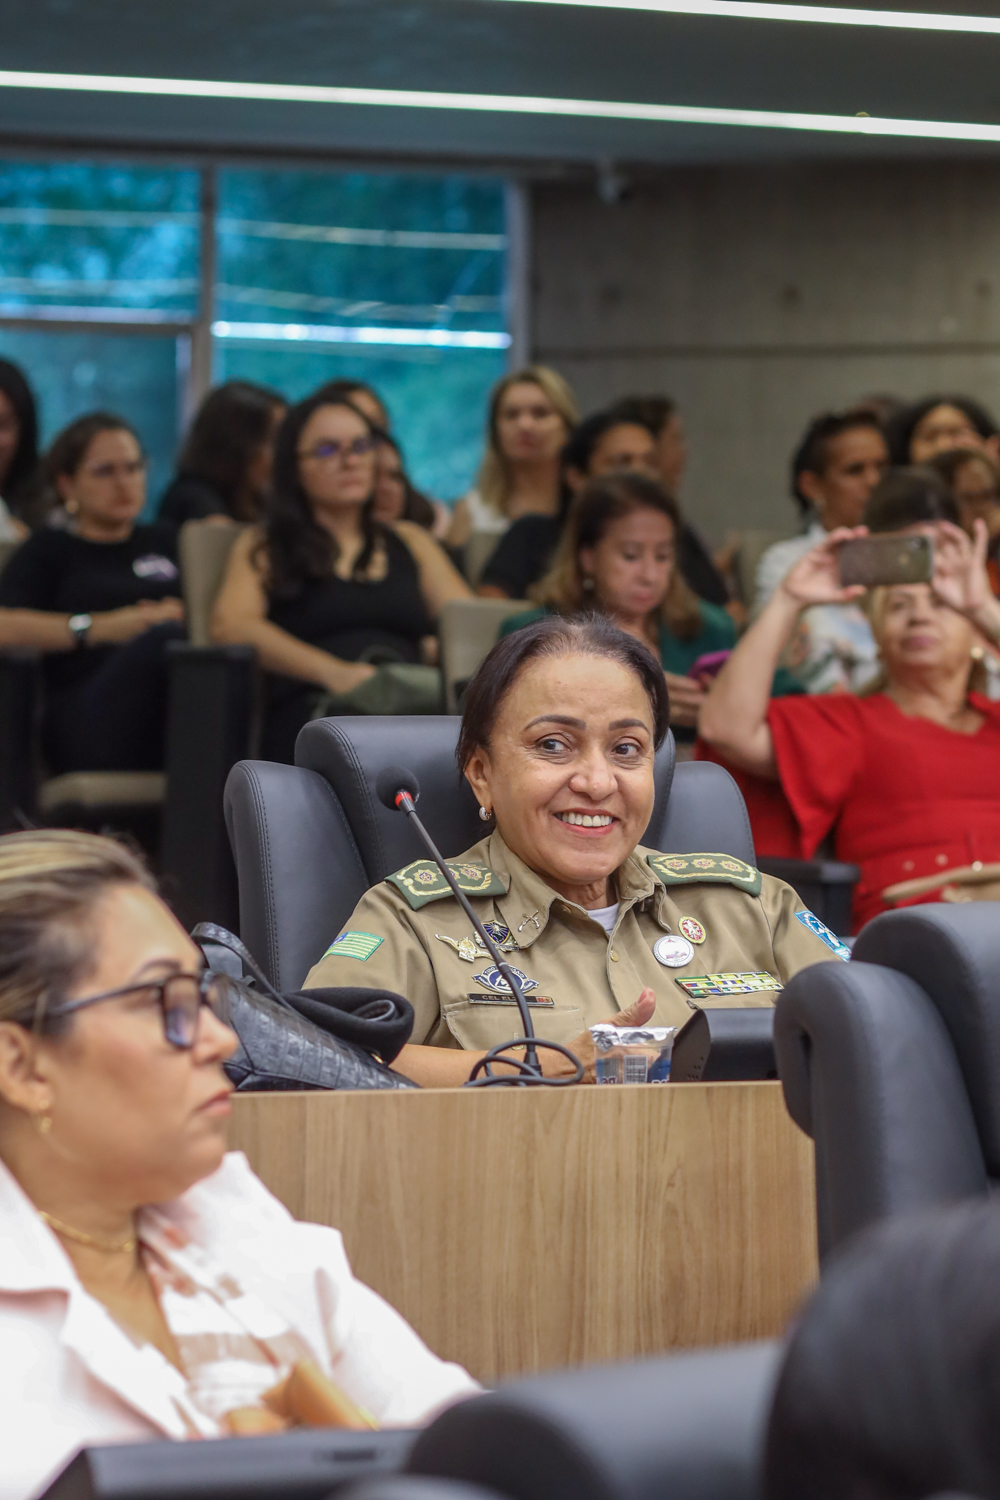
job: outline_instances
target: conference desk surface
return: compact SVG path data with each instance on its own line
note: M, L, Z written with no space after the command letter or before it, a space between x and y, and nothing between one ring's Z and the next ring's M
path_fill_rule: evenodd
M339 1227L356 1274L398 1307L436 1353L460 1362L485 1382L548 1368L651 1355L665 1350L778 1335L817 1272L812 1144L789 1120L777 1082L608 1087L236 1095L230 1140L295 1217Z

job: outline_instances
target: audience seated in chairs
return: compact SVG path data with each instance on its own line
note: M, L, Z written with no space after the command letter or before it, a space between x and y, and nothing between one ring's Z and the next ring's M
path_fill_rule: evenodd
M45 699L41 739L50 771L57 774L77 770L157 770L163 766L167 697L167 646L185 636L173 527L136 523L145 502L145 461L138 437L125 421L108 413L96 413L76 420L57 437L44 461L45 479L61 497L65 526L40 528L19 548L0 577L0 643L32 647L44 653Z
M610 412L620 420L646 427L654 439L653 460L654 471L668 491L680 505L681 490L689 452L680 415L674 402L668 396L652 394L625 397L614 404ZM686 519L683 523L678 555L681 573L696 594L707 602L725 607L730 601L729 589L704 540Z
M158 897L144 868L124 846L92 835L49 830L0 838L0 1346L0 1400L4 1412L2 1493L6 1500L27 1500L84 1445L170 1439L181 1441L282 1430L296 1424L297 1391L303 1384L348 1426L419 1424L478 1386L459 1366L437 1359L391 1306L354 1278L337 1231L296 1222L224 1141L232 1087L223 1070L237 1043L224 1021L224 995L203 977L203 956Z
M574 501L552 569L535 590L540 608L511 617L500 629L503 636L551 613L572 614L591 607L603 611L622 629L649 645L663 665L670 696L672 726L678 740L691 739L704 693L704 684L688 674L700 656L733 648L736 638L734 622L724 610L698 599L681 576L676 560L681 523L677 505L661 484L644 472L616 472L591 481ZM613 428L611 434L629 429Z
M866 408L839 413L828 413L813 419L792 459L792 493L808 526L803 535L772 545L762 556L758 569L754 613L759 613L794 564L837 527L855 527L861 524L866 503L888 466L888 451L876 416ZM846 689L857 692L877 677L878 665L868 621L857 604L824 605L807 611L800 619L794 648L787 666L804 689L812 693Z
M795 1327L777 1385L766 1442L764 1492L767 1500L914 1500L933 1495L1000 1496L1000 1297L1000 1213L995 1205L978 1202L929 1214L895 1219L866 1233L832 1261Z
M38 426L35 402L28 381L18 366L9 361L0 359L0 541L14 541L25 537L32 518L31 504L32 484L36 477L38 457Z
M887 423L886 432L892 463L898 465L927 463L939 454L959 448L970 448L985 452L995 461L1000 460L1000 431L994 418L980 403L966 396L937 394L926 397L899 410Z
M219 385L206 398L195 417L178 461L177 474L163 496L157 518L178 527L190 520L218 517L249 523L257 520L270 482L275 432L285 412L284 400L277 393L239 380Z
M1000 641L1000 604L992 595L985 569L986 529L977 521L974 544L953 522L937 521L933 583L877 588L865 601L884 675L866 697L840 693L769 700L771 677L804 607L858 601L865 591L840 586L837 557L839 543L864 531L835 530L795 564L730 657L704 702L699 725L702 737L741 777L759 855L811 858L832 832L836 858L862 867L854 904L854 930L886 907L885 890L901 883L1000 859L1000 785L995 774L1000 745L1000 706L972 689L979 673L977 634ZM941 899L936 891L913 899Z
M544 366L529 366L502 379L491 394L487 424L486 451L475 488L456 504L446 540L451 547L464 547L473 535L501 536L521 516L553 517L559 513L565 499L559 456L579 417L574 395L561 376Z
M981 518L986 526L988 537L987 568L994 594L1000 595L1000 468L996 459L983 449L959 448L940 453L930 461L930 465L946 482L957 509L959 521L965 531L973 537L976 518Z
M290 409L277 437L272 494L262 526L247 532L234 546L213 616L212 633L220 642L255 646L262 666L272 674L263 735L264 758L291 763L298 731L322 706L336 712L428 712L441 703L440 677L431 673L437 696L417 673L413 700L387 702L370 698L378 669L388 663L419 665L442 605L450 599L471 597L469 589L438 544L418 525L402 519L389 528L373 518L376 433L359 409L345 399L316 396Z

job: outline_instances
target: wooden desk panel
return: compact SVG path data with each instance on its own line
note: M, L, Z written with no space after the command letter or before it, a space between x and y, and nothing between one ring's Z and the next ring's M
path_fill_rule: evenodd
M532 1371L777 1334L814 1279L817 1269L812 1144L788 1118L778 1083L758 1083L562 1089L237 1095L230 1140L296 1217L339 1227L356 1273L402 1312L437 1353L461 1362L485 1382Z

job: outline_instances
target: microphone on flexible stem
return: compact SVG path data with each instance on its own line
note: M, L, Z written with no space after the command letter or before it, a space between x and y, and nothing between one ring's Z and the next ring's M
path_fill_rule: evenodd
M520 983L454 877L415 810L415 803L419 796L419 782L411 771L397 766L384 768L376 780L376 792L383 805L390 809L405 812L431 857L465 913L511 992L518 1008L524 1036L490 1049L475 1065L469 1080L472 1085L508 1085L539 1084L558 1085L583 1081L584 1071L579 1059L563 1044L535 1038L532 1020ZM575 1064L575 1075L552 1078L544 1077L537 1055L539 1046L560 1052ZM524 1059L502 1058L506 1065L517 1070L512 1074L494 1074L491 1070L492 1061L509 1050L524 1047Z

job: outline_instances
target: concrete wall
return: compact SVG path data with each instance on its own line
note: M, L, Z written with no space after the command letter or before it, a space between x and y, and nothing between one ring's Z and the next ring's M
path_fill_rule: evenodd
M937 388L966 391L1000 413L1000 162L976 161L684 169L665 174L614 206L604 205L591 186L539 184L533 189L533 353L572 380L586 411L630 391L666 391L679 400L693 452L683 498L691 517L716 541L738 526L784 526L794 518L785 476L790 452L810 415L880 391L911 398Z

